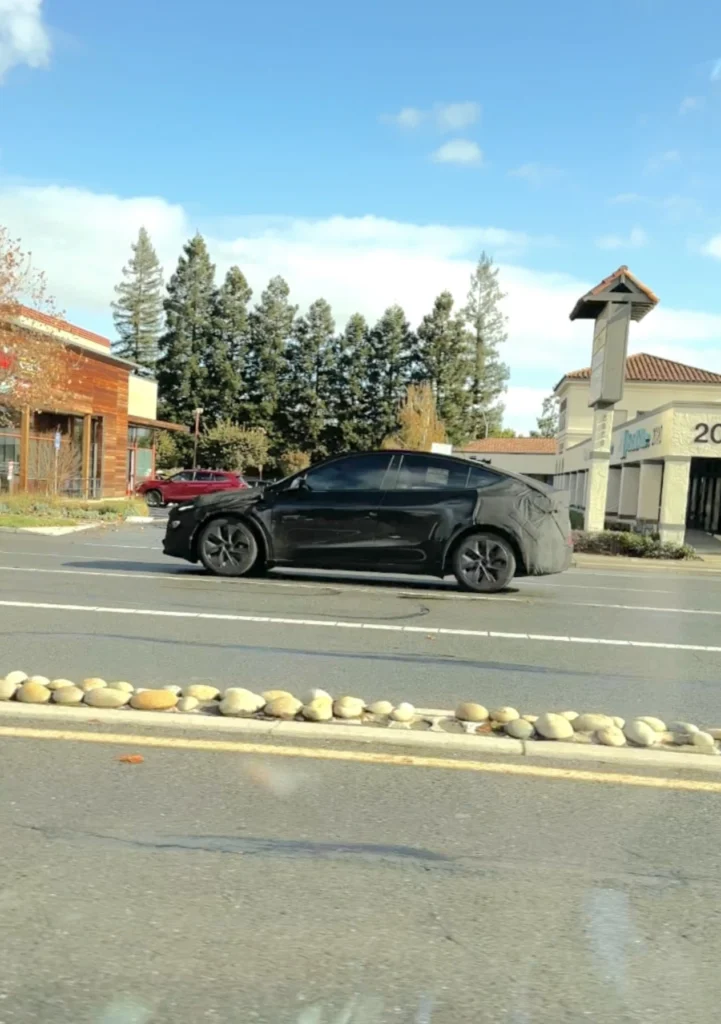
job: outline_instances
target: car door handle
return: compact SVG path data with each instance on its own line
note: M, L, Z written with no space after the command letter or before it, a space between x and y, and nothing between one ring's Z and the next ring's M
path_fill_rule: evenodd
M286 514L283 518L287 521L293 520L297 520L301 519L301 515L299 514Z
M379 513L375 512L372 511L367 513L367 518L377 518L378 514Z

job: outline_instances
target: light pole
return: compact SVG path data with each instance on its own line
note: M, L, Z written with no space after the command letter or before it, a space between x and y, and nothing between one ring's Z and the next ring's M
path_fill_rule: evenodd
M200 417L204 410L201 408L196 408L194 411L195 422L194 437L193 471L197 468L197 454L199 434L199 429Z

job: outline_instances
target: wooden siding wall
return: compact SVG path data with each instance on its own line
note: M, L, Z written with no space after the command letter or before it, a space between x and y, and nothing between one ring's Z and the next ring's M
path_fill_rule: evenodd
M63 353L68 369L68 390L57 398L58 411L81 415L86 414L102 418L103 443L102 448L102 495L109 497L122 497L126 495L127 481L128 410L129 369L115 365L98 358L66 348Z

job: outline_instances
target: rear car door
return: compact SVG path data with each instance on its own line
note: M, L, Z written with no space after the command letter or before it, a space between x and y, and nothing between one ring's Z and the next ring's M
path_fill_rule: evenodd
M417 572L438 573L448 542L461 526L471 523L478 498L477 488L497 481L498 477L493 472L460 460L420 453L402 454L400 465L383 496L379 510L376 548L378 560L391 566Z
M392 457L390 453L370 453L340 458L311 469L301 478L294 478L298 485L282 491L275 491L269 496L273 555L275 562L330 568L360 568L374 563L377 516Z

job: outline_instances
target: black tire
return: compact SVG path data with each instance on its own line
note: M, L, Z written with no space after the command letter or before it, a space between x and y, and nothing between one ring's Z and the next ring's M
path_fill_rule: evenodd
M163 506L163 497L161 491L154 489L149 491L144 495L144 499L147 505L154 508Z
M467 535L459 542L454 551L452 561L453 572L460 586L465 590L480 593L494 593L506 588L516 573L516 556L511 546L501 535L480 530Z
M241 577L250 574L258 559L258 544L250 528L237 518L218 517L210 521L202 530L198 543L198 554L203 565L211 574L220 576Z

